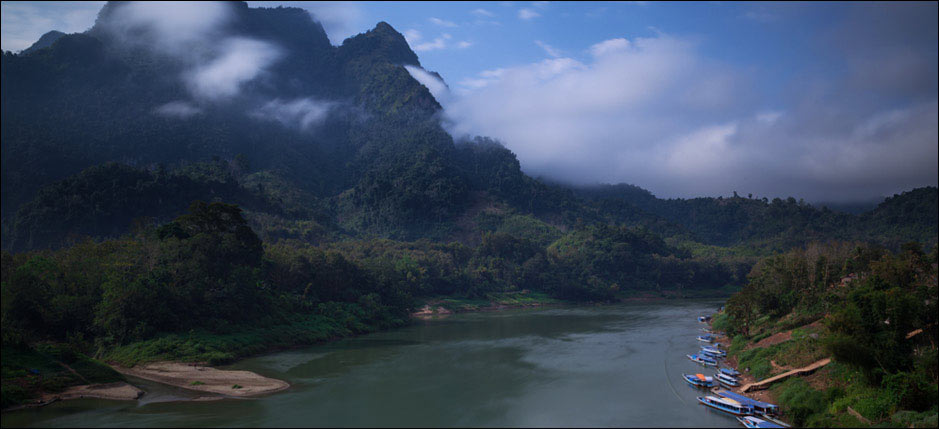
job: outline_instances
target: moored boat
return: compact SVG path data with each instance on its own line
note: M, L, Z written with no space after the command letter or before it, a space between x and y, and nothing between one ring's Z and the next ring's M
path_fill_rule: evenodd
M736 377L725 374L721 372L715 373L715 379L722 385L730 387L735 387L739 385Z
M710 388L715 386L716 384L713 377L709 377L699 373L691 375L689 374L682 374L682 376L685 381L693 386L703 388Z
M738 377L740 374L737 370L730 368L720 368L719 372L732 377Z
M707 356L698 354L693 354L689 355L686 355L689 359L697 363L701 364L705 366L717 366L717 361Z
M732 399L714 396L709 396L703 397L697 397L697 399L701 404L720 411L737 416L746 416L754 413L752 406L741 403Z
M783 428L785 427L772 422L755 417L749 416L744 416L742 417L737 417L737 420L744 426L748 428Z
M730 399L749 406L752 408L754 413L766 415L777 415L779 410L777 405L760 401L758 401L734 392L725 390L715 392L716 394L724 398Z
M715 358L721 358L726 356L726 352L716 347L710 346L705 346L701 348L702 353L710 357Z
M711 316L699 316L698 319L698 321L702 323L706 323L711 320Z
M714 341L714 336L709 334L704 334L706 335L702 335L695 337L698 341L710 343Z

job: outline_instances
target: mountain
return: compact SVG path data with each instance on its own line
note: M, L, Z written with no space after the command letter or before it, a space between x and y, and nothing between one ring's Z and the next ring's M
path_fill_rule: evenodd
M389 223L406 229L419 230L458 211L469 190L456 160L456 147L434 118L440 107L426 88L413 79L401 65L420 65L401 34L384 22L336 47L331 46L321 26L298 8L255 9L234 2L231 21L222 30L226 41L257 41L261 57L274 50L280 56L262 74L223 102L198 97L201 89L179 77L205 66L145 43L127 43L122 22L116 22L126 4L110 2L100 13L95 26L86 33L66 35L47 49L4 55L2 67L3 217L6 222L43 187L105 162L118 162L146 170L171 169L216 159L232 162L240 153L251 167L246 181L262 194L280 185L341 208L344 223L355 230L374 231ZM215 49L215 41L209 41L206 49Z
M52 30L42 35L39 40L27 48L22 51L23 54L28 54L37 50L46 48L50 46L63 36L67 35L61 31Z
M486 136L456 141L439 125L441 105L403 66L422 66L402 35L384 22L333 47L321 25L300 8L251 8L241 1L205 7L208 25L190 28L157 20L147 4L112 2L103 7L92 29L76 34L47 33L30 50L2 55L2 143L2 194L3 248L19 250L60 246L73 236L117 237L145 219L158 224L181 214L193 199L241 204L252 227L265 240L294 239L314 243L346 238L457 240L475 246L486 232L508 231L539 240L546 228L563 231L598 223L640 226L663 237L715 246L750 246L764 252L829 239L875 239L893 245L907 239L935 243L935 188L914 194L898 215L888 215L889 208L858 216L813 207L793 199L709 198L663 200L632 184L575 189L525 176L513 152ZM907 221L903 210L925 210Z

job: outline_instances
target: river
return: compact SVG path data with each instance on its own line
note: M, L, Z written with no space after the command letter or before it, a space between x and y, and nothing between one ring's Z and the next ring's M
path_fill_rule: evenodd
M737 427L735 419L697 404L695 397L703 393L685 384L680 375L703 370L684 356L699 349L697 316L715 311L720 301L668 301L653 303L569 307L458 314L435 320L418 321L404 328L244 360L228 368L249 370L292 383L289 390L257 399L227 399L205 402L184 401L200 394L135 379L130 380L148 393L138 402L75 400L3 414L2 426L196 426L382 426L405 427L500 426L590 426L597 427L646 426Z

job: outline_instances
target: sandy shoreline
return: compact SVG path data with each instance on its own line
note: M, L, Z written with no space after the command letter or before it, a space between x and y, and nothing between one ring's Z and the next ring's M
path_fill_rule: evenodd
M61 392L43 394L40 398L33 399L26 403L4 409L3 412L12 411L29 408L42 407L59 401L75 399L89 398L113 400L138 400L145 392L138 388L125 382L113 382L115 383L96 384L72 386Z
M286 390L290 384L284 381L265 377L249 371L237 370L222 370L205 366L176 362L155 362L127 368L115 365L114 369L123 374L186 389L238 397L249 397Z
M72 386L61 392L55 393L51 393L43 395L40 401L43 403L49 403L61 400L88 398L93 398L115 400L136 400L145 393L142 390L125 382L116 382L112 383Z

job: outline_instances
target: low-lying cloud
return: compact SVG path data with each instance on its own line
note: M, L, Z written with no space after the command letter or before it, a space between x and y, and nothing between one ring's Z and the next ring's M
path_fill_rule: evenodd
M184 68L181 78L194 98L204 101L218 101L230 98L239 94L244 84L253 80L282 56L277 46L267 41L248 38L233 34L229 27L235 16L231 5L224 2L182 2L161 3L145 2L133 2L112 5L113 10L98 25L113 36L112 40L128 47L142 49L170 57L178 61Z
M310 131L325 121L334 103L316 100L312 98L301 98L287 101L276 99L269 102L252 112L252 116L261 119L278 122L285 126L298 129L302 131Z
M253 80L275 61L281 57L280 51L272 44L252 39L233 37L225 40L222 44L218 54L211 60L203 64L198 65L188 72L186 77L189 88L195 96L210 100L216 100L233 97L239 94L241 88L244 84Z
M289 128L309 131L324 120L333 104L304 97L288 100L263 95L259 90L247 93L246 88L254 82L261 80L272 66L287 55L279 46L269 41L246 37L233 29L235 16L231 4L220 2L175 2L171 5L143 2L133 2L114 6L114 10L99 24L103 30L110 33L120 46L149 51L172 58L181 65L180 81L190 94L192 100L177 100L154 108L154 114L171 118L186 119L201 113L212 105L237 103L243 107L246 115L257 119L277 122Z
M202 113L202 109L184 101L173 101L160 106L154 110L157 115L174 118L188 118L196 115Z

